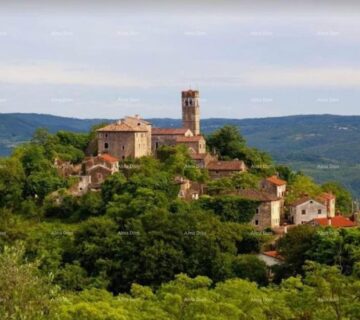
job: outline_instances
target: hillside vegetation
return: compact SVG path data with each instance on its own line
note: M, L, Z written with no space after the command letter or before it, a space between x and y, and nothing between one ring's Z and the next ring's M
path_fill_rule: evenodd
M334 180L343 183L356 197L360 197L360 165L359 161L360 147L360 116L308 115L306 116L297 116L256 119L203 119L201 123L203 132L208 134L226 124L231 124L240 128L249 145L256 147L269 153L277 162L286 164L296 170L300 170L313 177L320 183ZM0 114L0 155L8 155L13 147L20 142L29 140L36 129L40 127L47 128L51 133L60 130L67 130L77 132L84 132L90 129L93 125L105 121L101 119L83 120L45 115L29 114ZM181 127L181 121L174 119L150 119L154 126L165 127Z

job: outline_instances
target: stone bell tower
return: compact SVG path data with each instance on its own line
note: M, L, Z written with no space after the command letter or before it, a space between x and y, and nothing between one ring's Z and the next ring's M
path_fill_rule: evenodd
M186 91L182 91L182 119L183 127L191 130L194 135L200 135L200 114L199 95L199 91L195 90L188 90Z

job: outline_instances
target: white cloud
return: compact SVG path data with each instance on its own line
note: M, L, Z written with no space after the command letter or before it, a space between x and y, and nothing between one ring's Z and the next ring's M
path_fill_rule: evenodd
M66 85L102 86L121 87L146 87L150 84L142 79L137 79L130 76L117 74L106 72L100 72L88 69L51 64L47 64L43 65L0 65L0 82L11 84L24 84L37 85L43 84Z
M10 84L47 85L77 85L99 87L128 88L175 87L181 87L190 83L195 83L201 87L242 87L246 86L255 87L297 87L301 88L308 87L336 87L340 88L360 86L360 68L347 68L343 67L325 68L309 68L297 66L293 68L275 67L263 67L247 68L229 64L226 69L222 69L221 74L217 74L216 70L203 72L200 78L198 74L188 73L185 77L167 72L160 77L146 74L140 78L123 74L118 74L114 72L103 72L79 67L50 64L36 65L0 65L0 82ZM235 72L232 70L240 70Z

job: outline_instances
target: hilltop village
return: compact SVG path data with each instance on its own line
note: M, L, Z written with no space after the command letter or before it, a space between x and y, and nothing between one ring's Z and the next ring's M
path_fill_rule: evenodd
M157 151L164 146L185 145L194 164L200 168L206 169L211 180L229 177L246 172L248 169L244 161L239 159L227 160L219 160L217 154L207 151L205 138L201 133L199 91L193 90L181 91L182 119L182 128L156 128L149 122L143 119L139 115L129 116L98 129L96 133L98 155L85 158L82 164L75 166L59 161L55 162L59 171L64 176L74 175L79 177L79 183L72 188L73 195L81 195L90 190L98 190L107 177L123 169L122 161L148 156L156 157ZM311 197L305 194L291 203L285 211L285 200L287 192L287 182L274 175L263 179L258 188L237 189L237 196L243 199L258 201L259 205L255 210L251 223L258 230L270 229L274 232L282 234L287 232L287 229L300 224L323 225L330 225L336 227L351 227L356 226L355 222L343 216L336 211L336 197L331 193L323 193L315 197ZM174 182L180 186L178 197L188 201L197 200L207 193L206 185L178 176Z

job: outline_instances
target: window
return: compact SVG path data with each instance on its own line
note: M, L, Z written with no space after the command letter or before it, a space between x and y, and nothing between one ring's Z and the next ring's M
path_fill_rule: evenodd
M256 214L260 213L259 212L259 208L256 208Z
M259 221L257 220L255 220L255 225L258 225L259 223Z
M322 210L320 209L318 209L318 214L321 214L322 212Z
M107 132L105 135L106 139L108 136Z
M185 100L185 105L188 106L188 100Z
M107 143L105 143L104 146L105 149L108 149L109 148L109 144Z
M159 145L159 143L157 141L156 143L155 146L156 144L156 149L158 149Z
M301 211L302 215L306 215L306 210L305 209Z
M125 150L125 146L123 144L122 149L123 150Z
M125 156L122 156L122 160L126 159L125 158Z

